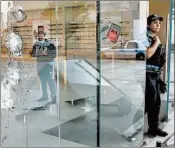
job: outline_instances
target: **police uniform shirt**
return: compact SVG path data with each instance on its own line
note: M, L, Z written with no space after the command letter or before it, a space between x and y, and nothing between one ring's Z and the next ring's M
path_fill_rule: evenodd
M163 49L161 44L160 44L153 55L149 58L146 58L146 67L149 72L151 70L156 71L160 70L163 65L164 65L165 61L165 51ZM147 48L153 45L154 43L154 41L149 32L148 30L147 34L147 38L144 42L144 46Z

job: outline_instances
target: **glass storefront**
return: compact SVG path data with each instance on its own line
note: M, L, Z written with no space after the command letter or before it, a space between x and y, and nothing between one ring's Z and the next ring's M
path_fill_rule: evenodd
M1 94L1 102L2 124L1 128L2 142L2 147L70 147L94 147L98 146L103 147L127 147L138 146L143 142L145 129L144 126L145 64L146 50L143 44L146 38L146 19L148 15L148 1L102 1L98 2L92 1L22 1L12 2L2 1L3 7L2 11L1 30L2 43L1 50L1 68L3 71L1 74L1 89L4 93ZM17 46L14 42L20 44L20 40L22 43L22 53L15 50L7 50L6 41L10 49ZM23 21L19 21L20 18L16 17L14 12L24 12L27 16ZM11 13L6 14L8 9ZM10 34L9 38L5 37Z
M101 73L102 77L107 81L107 85L101 83L101 89L102 93L100 106L101 112L100 141L100 145L104 147L110 146L111 147L115 147L115 145L121 146L125 146L129 147L138 146L142 142L144 129L143 130L144 120L144 98L145 76L145 53L142 41L144 37L142 34L145 29L140 28L141 23L145 22L146 16L147 15L145 12L144 16L140 16L140 2L132 1L119 1L113 2L101 1L101 20L102 24L101 49L103 54L105 58L101 60ZM142 25L146 27L146 23ZM145 20L142 22L140 21Z

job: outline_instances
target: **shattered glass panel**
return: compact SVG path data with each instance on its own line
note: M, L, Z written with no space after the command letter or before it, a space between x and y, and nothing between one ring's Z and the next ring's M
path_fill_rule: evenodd
M57 52L56 39L52 40L48 38L50 33L50 24L57 24L55 14L55 2L43 1L42 6L40 6L41 1L3 1L1 7L3 20L1 21L2 37L3 38L1 48L1 70L1 92L1 119L2 123L1 127L2 143L2 147L41 147L45 146L49 147L53 146L58 148L59 142L59 138L53 138L43 133L44 130L59 125L57 87L58 89L56 75L57 71L56 60L55 60L58 56ZM47 18L47 14L49 14L53 13L52 19L53 23L49 20L52 18ZM48 94L48 98L44 99L44 94ZM50 85L49 89L47 89L47 85ZM39 29L43 27L43 30ZM42 31L44 33L38 33ZM36 6L34 9L33 5ZM32 54L34 52L37 54Z

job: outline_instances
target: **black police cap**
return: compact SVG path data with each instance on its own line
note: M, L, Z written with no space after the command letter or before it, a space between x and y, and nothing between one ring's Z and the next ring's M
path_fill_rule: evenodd
M153 15L149 15L147 19L147 24L150 25L152 21L156 20L163 21L163 17L159 16L155 14L151 14Z

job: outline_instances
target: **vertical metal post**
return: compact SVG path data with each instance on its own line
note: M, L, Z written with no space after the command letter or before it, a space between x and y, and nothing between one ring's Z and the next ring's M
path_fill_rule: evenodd
M167 98L166 111L166 115L168 121L168 116L169 104L170 90L170 79L171 65L171 55L172 47L171 43L172 39L172 26L173 28L172 23L173 23L172 20L172 14L173 16L172 11L173 13L174 0L170 0L170 12L169 23L170 21L169 26L169 32L168 30L169 35L168 48L168 62L167 66L168 64L167 71L168 75L167 76L168 87L167 90Z
M64 18L65 21L64 26L65 40L65 53L66 61L68 59L67 56L67 24L68 24L66 20L67 17L66 14L67 16L66 11L67 8L64 6L63 5Z
M100 40L101 42L100 33L100 28L101 30L100 25L101 21L100 20L100 0L97 0L96 3L96 10L97 14L96 23L96 56L97 64L97 68L99 72L98 76L100 77L98 78L99 80L97 83L97 147L100 147L100 108L101 92L101 56L100 43L101 45Z
M169 13L166 21L167 22L166 25L166 33L167 31L166 38L166 44L167 42L168 43L169 38L168 34L169 35L168 33L169 29ZM167 64L169 63L166 63L163 69L163 81L166 82L167 80ZM166 57L167 58L165 58L167 62L168 60L168 44L167 44L166 45L165 50L166 48L166 54L165 52Z

